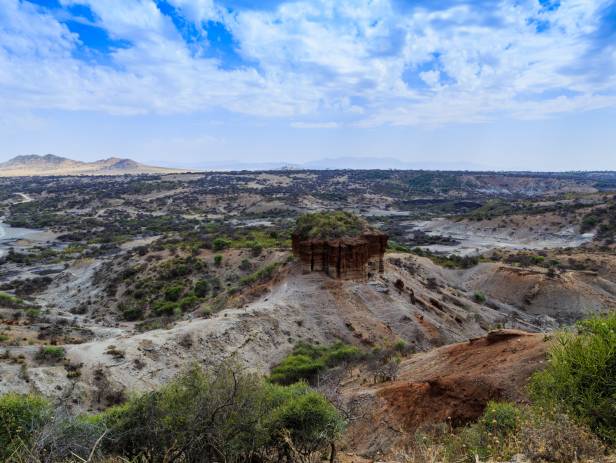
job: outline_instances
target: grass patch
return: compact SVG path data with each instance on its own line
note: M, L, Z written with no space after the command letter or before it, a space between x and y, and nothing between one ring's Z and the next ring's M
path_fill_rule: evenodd
M0 292L0 307L4 307L12 309L26 309L34 307L33 305L15 296L2 292Z
M454 430L449 423L425 427L417 432L411 449L412 461L435 461L451 463L474 463L478 461L510 461L515 454L523 454L531 461L571 462L576 461L602 461L605 449L597 437L592 434L589 429L578 424L568 416L562 413L548 411L539 407L520 406L512 403L500 402L489 402L482 416L474 423Z
M275 262L269 264L246 276L240 278L240 286L247 286L252 284L264 282L268 280L273 276L275 272L282 264L279 262Z
M46 362L55 363L60 361L64 359L65 355L65 350L63 347L53 346L42 346L36 354L35 359L42 362Z

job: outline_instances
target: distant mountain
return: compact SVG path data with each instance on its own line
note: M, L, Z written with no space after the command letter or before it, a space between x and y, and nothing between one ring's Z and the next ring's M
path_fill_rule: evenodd
M314 161L310 161L303 164L301 168L318 170L337 169L385 169L408 170L436 170L459 171L473 171L490 170L486 167L478 164L462 162L410 162L388 157L340 157L338 158L326 158Z
M388 157L340 157L336 158L327 158L303 163L269 162L257 162L227 161L218 162L216 161L186 164L181 167L210 171L239 171L246 170L250 171L273 170L336 170L340 169L359 170L364 169L368 170L372 169L421 170L462 171L480 171L491 170L489 167L473 163L457 162L410 162Z
M185 163L165 163L166 166L172 166L194 171L210 171L214 172L239 171L258 171L281 170L295 170L305 168L299 164L292 164L284 162L249 162L233 160L227 161L209 161Z
M29 176L72 175L111 175L134 174L162 174L183 172L182 170L144 165L130 159L113 157L93 162L87 162L77 161L51 154L43 155L20 155L0 164L0 177Z

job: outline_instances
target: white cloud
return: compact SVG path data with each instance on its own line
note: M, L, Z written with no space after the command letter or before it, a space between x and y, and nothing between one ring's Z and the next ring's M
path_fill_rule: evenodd
M304 129L329 129L336 128L341 125L336 122L303 122L297 121L290 123L291 127L295 128Z
M220 58L193 53L170 18L161 12L153 0L62 0L63 5L88 5L96 16L96 25L104 29L112 39L128 41L129 47L110 50L107 63L86 62L78 56L79 40L58 18L23 0L0 0L0 103L5 110L30 109L91 110L117 114L188 113L218 108L249 115L293 118L293 127L327 127L334 119L338 125L436 125L454 122L476 122L504 115L525 119L615 105L616 75L607 75L599 84L586 73L570 71L582 68L605 1L570 0L553 11L544 11L537 0L495 2L490 9L459 4L441 9L398 10L390 0L315 0L284 3L274 9L225 11L210 0L168 0L190 21L202 29L204 20L224 20L246 65L231 69L221 66ZM555 88L576 93L576 97L555 94L550 98L530 98ZM545 30L538 34L538 23ZM605 53L608 60L616 56Z

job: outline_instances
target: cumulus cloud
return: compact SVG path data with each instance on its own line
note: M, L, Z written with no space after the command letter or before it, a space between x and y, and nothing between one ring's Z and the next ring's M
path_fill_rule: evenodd
M7 109L52 109L102 111L115 114L188 113L217 109L263 117L288 117L294 127L329 127L333 119L337 125L426 125L482 121L505 115L523 119L616 106L616 50L604 37L614 37L614 26L604 20L613 10L612 0L574 0L555 2L533 0L414 2L398 0L324 0L267 2L267 8L251 8L249 2L236 2L233 7L211 0L60 0L61 7L37 5L25 0L0 0L0 104ZM76 6L90 11L88 26L98 33L96 40L71 27L70 19Z

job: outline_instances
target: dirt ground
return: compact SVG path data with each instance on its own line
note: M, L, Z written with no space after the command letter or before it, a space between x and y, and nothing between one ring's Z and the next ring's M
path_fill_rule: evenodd
M454 426L468 423L481 415L487 402L493 400L525 401L525 386L532 373L542 367L549 344L548 338L541 334L532 334L517 330L496 330L483 337L417 354L403 361L396 381L372 385L369 378L361 373L341 390L347 402L363 402L363 415L352 423L347 433L345 445L359 455L372 458L394 455L398 451L403 451L417 429L427 425L447 422Z

